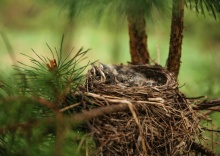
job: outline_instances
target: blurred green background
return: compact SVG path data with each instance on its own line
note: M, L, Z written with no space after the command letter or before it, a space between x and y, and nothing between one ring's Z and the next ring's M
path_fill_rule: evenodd
M88 60L94 61L98 60L103 63L108 64L117 64L121 63L125 64L130 61L129 50L129 41L126 20L122 20L118 19L114 24L107 20L111 15L105 17L106 19L101 23L89 13L82 16L76 17L72 20L69 16L69 10L60 3L51 1L47 2L35 0L36 1L26 0L1 0L0 3L0 61L1 74L6 74L12 70L11 64L15 64L14 57L18 60L28 64L28 59L19 53L23 53L32 56L33 54L31 51L32 47L38 53L45 56L51 57L50 51L46 45L47 42L51 48L55 47L59 48L63 33L65 37L64 42L64 48L66 52L70 51L74 46L73 55L77 52L80 47L84 47L84 49L92 49L88 54ZM220 98L220 83L219 79L220 75L220 22L207 14L205 16L198 14L193 10L185 9L185 26L182 53L182 63L179 78L179 84L183 93L190 97L195 97L204 95L211 99ZM153 19L147 20L148 47L151 55L151 59L165 67L168 55L171 17L171 9L168 8L169 11L164 16L155 15ZM219 128L219 122L217 118L217 114L212 115L215 119L214 123ZM12 49L6 47L9 41Z
M125 63L130 60L129 51L129 42L126 19L118 21L113 24L106 19L104 22L99 22L89 14L75 18L71 21L68 15L68 9L59 3L39 1L19 0L15 1L11 0L2 0L0 3L0 31L6 36L12 47L17 60L28 63L25 57L20 54L21 53L32 55L31 49L33 48L37 53L50 57L49 50L46 45L47 42L52 48L56 47L59 48L61 38L63 34L65 35L64 48L66 52L70 51L74 46L73 55L81 46L85 49L91 48L92 49L88 54L88 59L92 61L98 60L107 64L114 64ZM186 95L195 96L206 95L211 98L219 97L220 90L219 88L220 84L218 80L220 73L219 68L220 64L218 60L219 58L220 40L219 21L208 15L205 16L198 14L193 10L185 9L185 27L182 51L182 62L179 81L180 86L185 85L181 89ZM147 20L148 46L152 59L164 66L168 55L169 45L170 27L171 11L166 14L165 18L159 15L155 15L153 19ZM14 63L9 54L9 50L1 34L0 43L0 55L1 59L0 64L1 69L7 71L12 68L10 65Z

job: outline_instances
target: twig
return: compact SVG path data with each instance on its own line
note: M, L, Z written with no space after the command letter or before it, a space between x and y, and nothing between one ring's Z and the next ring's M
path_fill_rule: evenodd
M204 116L205 114L206 116L211 114L215 112L220 112L220 108L211 108L204 112Z
M213 132L220 133L220 130L211 129L204 127L201 128L201 129L206 131Z
M88 96L93 97L95 98L104 100L109 102L116 103L121 103L130 104L132 101L131 102L127 100L122 98L117 98L117 100L115 96L113 100L113 98L111 99L109 99L110 96L101 95L99 94L90 93L86 92L88 93L83 93L86 94ZM165 107L163 103L165 101L161 98L149 98L150 101L135 101L135 103L139 103L157 105L163 107L166 112L168 112L168 111ZM108 99L106 98L104 97L108 97Z
M220 106L220 100L217 100L207 101L206 100L201 103L193 107L194 110L206 110L212 107Z
M27 132L34 127L38 125L39 121L37 120L31 120L27 122L18 123L11 125L10 125L6 127L1 127L0 130L0 134L4 134L9 132L10 133L16 132L18 129L23 130Z
M206 96L205 96L200 96L196 97L186 97L186 99L194 99L192 100L196 99L207 98Z
M104 107L96 108L91 110L76 114L71 117L67 118L65 118L62 122L73 124L75 124L86 121L86 120L90 120L93 118L104 115L113 113L115 112L124 111L128 110L128 104L123 103L121 104L108 106ZM47 119L31 120L26 122L9 125L5 127L1 127L0 130L0 134L4 134L8 132L15 132L19 129L26 131L31 128L38 126L42 124L50 124L55 122L57 120L54 118L45 118Z
M137 116L135 112L134 107L130 102L128 105L128 106L136 123L138 127L139 135L141 139L141 142L143 150L143 155L146 155L147 154L147 150L145 144L145 139L143 133L142 126L141 126Z
M73 104L69 106L63 108L59 110L59 112L63 112L67 110L80 105L81 103L78 102L78 103Z
M213 156L217 156L217 154L216 154L212 151L200 144L193 142L191 146L191 149L202 154L202 155Z
M31 98L34 102L35 101L44 106L45 106L50 109L58 113L59 111L58 110L58 106L57 108L56 104L52 103L49 101L39 97L33 97Z
M56 112L58 112L58 107L53 103L52 103L49 101L39 97L31 97L15 96L11 96L7 98L5 98L0 100L0 104L3 104L7 102L12 102L18 100L22 100L20 99L25 100L31 100L40 104Z
M128 104L126 103L119 103L121 104L107 106L103 107L95 108L88 111L84 111L81 113L77 113L79 114L73 115L70 119L69 117L69 122L76 123L82 122L87 120L91 120L93 118L108 114L115 113L115 112L124 111L128 110Z
M92 93L85 92L84 94L88 96L100 99L110 101L108 102L116 103L120 103L129 104L130 102L128 100L124 99L119 99L121 98L117 99L107 99L103 96L105 95L101 95Z

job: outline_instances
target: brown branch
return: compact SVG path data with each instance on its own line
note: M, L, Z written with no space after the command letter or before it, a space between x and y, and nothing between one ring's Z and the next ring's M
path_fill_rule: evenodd
M31 98L34 102L35 101L44 106L58 113L59 111L59 110L56 104L52 103L49 101L39 97L33 97Z
M197 99L206 98L206 96L199 96L197 97L186 97L186 99L193 100Z
M102 107L96 108L88 111L84 111L81 113L75 115L69 119L72 123L77 123L82 122L87 120L91 120L93 118L108 114L109 114L121 111L126 111L130 108L128 108L128 104L126 103L122 103L120 104L114 105Z
M57 106L49 101L39 97L33 97L35 96L31 97L17 96L11 96L7 98L5 98L0 100L0 104L3 104L7 102L13 102L19 100L29 100L39 103L39 104L44 106L56 112L58 112L58 110Z
M64 120L62 119L64 119L62 114L60 113L56 113L56 134L55 145L55 149L54 153L55 151L54 155L56 156L60 156L62 152L63 142L64 144L65 132L66 128L64 127L66 127L65 122L63 122Z
M206 116L211 114L215 112L220 112L220 107L216 107L218 108L210 108L204 112L203 111L204 116L205 114Z
M220 130L213 129L205 128L207 127L202 127L201 129L206 131L213 132L220 133Z
M206 100L202 102L203 103L198 104L192 108L195 110L207 110L213 108L211 107L216 107L220 106L220 100L216 100L208 101Z
M59 112L63 112L70 109L80 105L82 103L79 102L77 103L73 103L75 104L70 105L59 110Z
M198 154L198 152L202 154L200 155L203 155L206 156L204 155L209 156L216 156L218 155L214 153L214 152L200 144L193 142L191 146L191 150L193 150L197 152Z
M19 130L23 130L23 131L27 132L37 125L38 125L38 121L36 120L29 120L31 121L20 123L16 123L12 125L10 125L6 127L0 128L0 134L10 133L14 133L15 132L19 129Z
M18 123L6 126L7 127L0 128L0 134L4 134L8 132L10 132L12 133L20 129L24 130L25 131L28 129L30 129L38 126L43 124L47 125L50 124L57 125L53 123L57 122L55 121L58 120L63 119L62 123L76 124L87 120L91 120L93 118L108 114L109 114L121 111L126 111L129 109L127 103L120 103L120 104L103 107L93 109L88 111L84 111L81 113L76 114L71 117L67 118L63 118L59 116L57 118L50 118L35 120L33 120L21 123Z

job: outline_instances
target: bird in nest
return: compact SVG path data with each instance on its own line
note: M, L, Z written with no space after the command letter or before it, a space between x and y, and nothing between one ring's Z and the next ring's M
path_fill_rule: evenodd
M93 66L93 74L100 77L101 81L106 83L115 84L123 86L157 86L157 82L155 80L147 78L146 76L141 73L137 71L136 71L129 66L117 65L105 65L101 63L100 62L97 66Z

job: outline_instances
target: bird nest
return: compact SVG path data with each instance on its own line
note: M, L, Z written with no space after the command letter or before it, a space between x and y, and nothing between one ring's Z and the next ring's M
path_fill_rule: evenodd
M125 155L129 156L140 155L183 155L191 153L191 146L199 134L198 128L199 124L199 120L196 114L192 109L189 102L183 94L179 92L178 85L173 75L159 65L130 65L126 66L120 65L115 65L109 66L100 64L90 69L87 75L87 82L84 88L84 109L89 110L108 106L109 108L114 107L118 109L117 111L113 111L92 119L88 122L88 126L96 143L97 150L92 152L91 155L103 155L107 156L118 155Z

